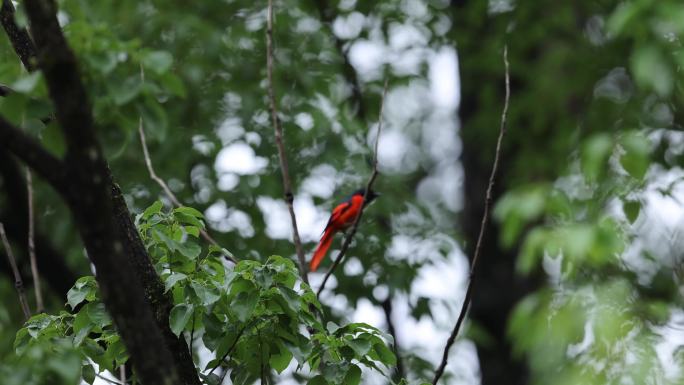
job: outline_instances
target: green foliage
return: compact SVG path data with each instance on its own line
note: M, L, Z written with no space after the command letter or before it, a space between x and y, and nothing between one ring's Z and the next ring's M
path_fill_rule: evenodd
M358 385L361 377L360 365L385 373L381 367L390 368L396 364L396 357L385 341L392 340L376 328L367 324L355 323L339 326L331 322L325 327L321 323L322 308L311 288L300 280L297 269L292 261L278 256L271 256L265 263L243 260L229 270L222 262L222 250L214 248L203 254L197 240L199 229L204 229L203 216L199 211L186 206L166 212L160 202L156 202L136 217L136 222L147 247L174 303L170 313L169 326L176 335L197 336L216 357L200 370L210 370L211 374L201 374L206 384L215 384L217 379L213 372L219 366L229 370L233 384L250 384L273 371L280 373L295 359L298 371L306 366L312 373L321 372L311 378L310 383ZM101 372L114 370L127 362L128 354L99 297L94 277L81 277L68 293L68 304L76 313L61 312L57 315L41 314L32 317L16 335L14 349L19 357L32 360L40 349L50 351L63 359L79 363L72 372L58 373L65 378L83 378L92 383L95 375L94 362ZM67 371L75 365L69 365L60 370Z

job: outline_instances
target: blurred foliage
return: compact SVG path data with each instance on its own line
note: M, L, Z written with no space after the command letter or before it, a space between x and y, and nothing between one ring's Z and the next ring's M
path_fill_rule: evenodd
M681 323L682 252L679 238L647 238L648 231L665 231L652 201L677 201L684 140L682 135L684 6L677 0L538 2L468 2L435 0L331 1L332 23L323 22L317 2L275 1L276 87L297 205L311 204L323 213L366 181L371 155L368 126L376 121L383 79L390 77L385 133L396 147L381 159L381 174L375 188L384 195L367 211L345 263L336 272L321 305L308 287L297 280L290 237L272 229L272 212L280 207L282 192L274 140L267 109L265 73L265 3L238 0L193 2L61 0L59 18L81 64L101 139L114 174L124 191L158 270L175 303L170 322L173 331L195 341L196 356L208 348L211 358L204 366L222 365L234 383L249 383L261 377L264 364L279 373L293 362L312 371L291 376L299 383L358 383L363 365L388 374L396 362L383 333L374 326L347 322L352 310L365 300L378 307L387 297L407 302L412 319L434 322L437 329L452 326L441 317L453 304L417 292L423 268L442 268L445 258L458 258L458 245L465 242L456 221L463 205L458 135L483 162L491 160L503 95L500 52L504 42L509 44L513 93L500 187L503 193L494 210L501 246L518 251L516 265L520 275L541 274L549 283L520 302L509 319L509 334L515 351L530 367L532 384L682 383L682 345L675 342ZM9 384L93 382L96 367L112 371L128 358L98 298L92 276L78 280L66 299L72 310L64 312L60 293L50 295L49 313L34 316L21 328L22 314L10 299L0 310L0 374ZM65 148L48 99L45 85L39 74L26 74L17 59L0 62L0 81L17 91L0 99L0 114L35 135L52 152L60 156ZM65 206L49 187L36 182L37 229L48 236L79 276L89 274L89 266ZM433 102L430 91L446 74L431 74L431 60L447 47L456 47L462 81L460 113L468 123L457 132L453 110ZM158 199L168 202L145 169L136 128L143 121L155 169L187 207L167 211ZM399 346L411 382L431 377L433 366L422 346ZM205 217L212 235L242 262L226 269L218 248L206 247L198 235ZM244 171L231 159L217 161L231 145L251 149L260 167ZM338 45L356 61L364 100L354 100ZM0 280L2 298L15 298L9 277ZM15 57L7 40L1 38L0 54ZM5 195L0 193L0 208L12 208ZM206 384L219 380L203 368ZM317 240L308 236L305 246L309 251ZM233 346L227 362L218 361ZM330 323L319 322L320 311Z

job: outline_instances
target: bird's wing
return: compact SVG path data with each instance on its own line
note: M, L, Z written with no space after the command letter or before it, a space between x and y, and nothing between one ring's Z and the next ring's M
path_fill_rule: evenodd
M352 206L350 202L345 202L340 204L334 208L328 222L325 227L325 229L328 229L332 223L336 223L341 216Z

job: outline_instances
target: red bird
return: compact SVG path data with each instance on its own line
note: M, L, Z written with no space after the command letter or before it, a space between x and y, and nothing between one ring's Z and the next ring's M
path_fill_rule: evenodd
M310 263L310 271L315 272L326 254L331 245L335 233L341 230L345 230L352 225L361 208L375 199L380 195L370 190L369 191L366 202L363 203L365 193L365 189L359 189L352 194L346 201L336 206L333 210L329 220L325 228L321 239L317 247L314 252L313 257Z

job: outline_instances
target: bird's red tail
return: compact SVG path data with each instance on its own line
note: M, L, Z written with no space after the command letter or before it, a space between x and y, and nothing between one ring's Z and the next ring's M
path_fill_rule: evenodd
M316 249L310 262L310 271L315 272L326 254L331 245L333 239L334 231L331 229L326 229Z

